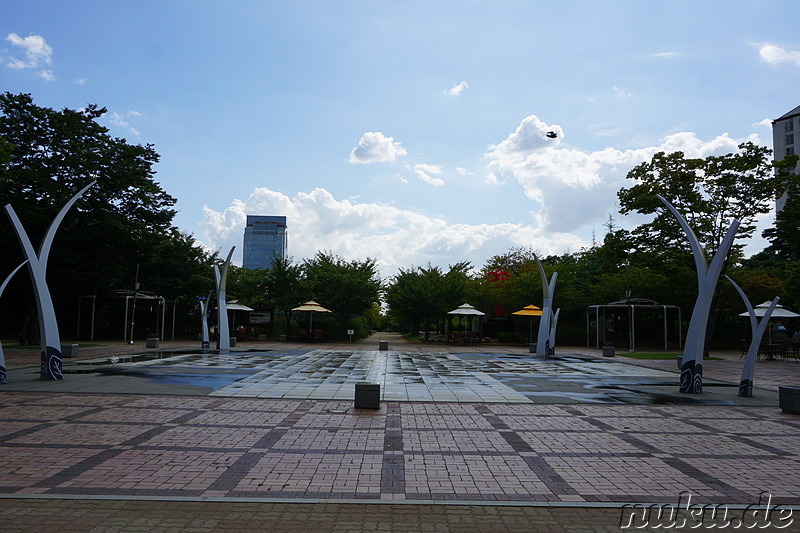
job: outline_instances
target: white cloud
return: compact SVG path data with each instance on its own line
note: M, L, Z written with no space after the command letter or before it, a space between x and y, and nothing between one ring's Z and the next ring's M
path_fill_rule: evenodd
M24 38L15 33L10 33L5 39L14 45L21 48L24 53L24 58L12 57L4 58L8 67L17 69L32 68L36 68L41 64L51 65L53 51L42 36L36 35L30 35Z
M427 164L420 163L409 167L421 180L435 186L443 186L446 182L439 177L442 173L441 165Z
M769 128L771 131L772 125L772 119L766 118L760 121L753 124L751 125L754 127L762 127Z
M791 63L800 68L800 51L790 51L773 44L767 43L757 43L755 44L759 49L759 54L762 60L770 64Z
M39 72L39 76L46 81L53 81L56 79L51 69L46 69Z
M634 95L626 90L618 86L615 85L611 87L611 93L598 93L589 97L590 102L607 101L612 101L612 99L623 99L623 100L631 98Z
M517 129L501 142L490 146L486 156L491 173L487 177L487 184L500 183L502 179L493 173L513 179L521 185L526 196L542 207L538 212L544 231L569 232L601 221L607 213L618 211L614 204L618 189L631 185L625 178L628 171L638 164L648 160L659 151L669 152L681 151L692 158L736 152L739 142L725 134L706 142L702 141L693 133L685 132L669 135L657 146L622 151L612 148L591 152L559 147L558 143L548 142L556 140L544 138L544 132L550 130L562 133L558 125L547 125L533 115L525 118ZM756 136L748 140L757 140Z
M126 116L116 112L109 113L108 118L113 125L127 129L131 133L135 135L139 135L141 133L127 121L132 117L138 117L142 115L135 111L129 111Z
M632 94L621 88L617 86L613 86L612 88L612 92L618 97L625 99L632 97Z
M380 132L367 132L362 135L357 146L351 151L348 161L352 163L365 164L379 162L389 162L394 161L398 157L407 154L406 150L402 147L400 142L395 142L393 137L386 137Z
M456 169L459 174L463 176L475 175L474 174L474 173L463 167L457 167Z
M445 90L444 93L453 96L460 96L465 89L469 88L469 84L466 81L462 81L452 86L450 89Z
M291 197L265 187L255 189L246 200L235 199L223 211L215 211L207 206L203 208L202 241L207 248L225 253L235 245L234 261L240 262L243 231L247 214L287 215L288 241L288 254L298 261L311 257L319 250L328 250L347 259L376 258L383 277L397 274L397 269L430 263L444 267L462 260L472 261L474 266L479 267L489 258L516 246L530 245L546 254L561 253L568 249L576 250L587 243L572 235L556 235L555 240L545 236L535 226L509 223L493 224L450 224L443 218L431 217L387 204L359 202L351 199L338 200L322 187L308 192L300 192Z
M677 57L679 54L676 52L668 51L664 51L666 52L661 52L653 54L652 53L652 57L661 58L666 58L668 59Z
M85 78L75 78L71 81L75 84L81 86L85 86L88 82L89 81Z

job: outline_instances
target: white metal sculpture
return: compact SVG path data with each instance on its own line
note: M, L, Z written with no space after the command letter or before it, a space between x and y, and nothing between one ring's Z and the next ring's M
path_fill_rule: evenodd
M77 193L65 204L51 223L40 246L39 253L36 253L24 228L13 208L10 204L5 206L6 211L11 220L27 260L36 298L40 332L41 354L41 380L57 380L62 379L62 364L59 332L55 312L46 279L47 262L56 231L68 211L86 191L97 182L92 182Z
M753 388L755 364L760 344L772 314L778 303L781 297L775 297L759 322L755 311L751 303L743 291L730 277L726 275L726 279L733 285L742 298L747 308L751 326L752 338L746 355L739 386L738 396L745 397L753 397Z
M0 343L0 384L4 384L7 383L7 374L6 370L5 359L2 347L2 343ZM24 261L11 272L0 286L0 296L1 296L7 285L13 277L28 261Z
M549 283L538 256L534 253L534 258L538 267L541 276L543 296L542 313L537 338L536 355L542 357L549 357L553 352L550 335L551 331L551 321L553 317L552 302L558 273L554 272Z
M555 311L552 317L549 336L549 347L550 353L552 356L555 352L555 350L556 342L555 344L556 329L560 312L560 308Z
M227 275L231 259L235 246L230 250L223 267L221 274L217 265L214 265L215 276L217 288L217 303L218 325L218 337L217 348L220 350L230 350L230 334L227 313L226 290Z
M208 297L204 300L199 300L202 332L202 341L201 348L206 349L210 348L210 337L208 323L208 311L210 306L212 293L209 293Z
M676 218L686 234L691 246L696 266L698 282L698 294L687 332L682 363L679 390L684 393L702 393L702 361L704 350L706 330L714 291L725 259L731 247L740 223L735 218L722 240L709 266L704 252L696 235L686 221L670 203L660 195L655 196L663 202Z

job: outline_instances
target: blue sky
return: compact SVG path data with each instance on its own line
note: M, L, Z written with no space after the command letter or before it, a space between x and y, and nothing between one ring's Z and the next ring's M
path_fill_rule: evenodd
M213 250L237 246L233 261L240 261L245 214L288 215L290 254L298 261L323 248L350 259L376 258L384 277L414 265L448 265L467 259L479 268L488 258L516 246L531 246L545 254L577 251L602 236L609 213L624 227L638 220L617 214L616 195L629 169L661 150L682 150L692 157L726 153L747 139L772 147L770 121L800 104L800 42L796 1L608 2L580 1L305 1L140 1L134 2L31 0L5 5L0 23L0 89L31 94L39 106L80 108L91 102L109 108L102 121L114 134L136 144L152 143L161 156L156 179L178 200L176 224ZM764 246L759 239L747 249L752 254Z

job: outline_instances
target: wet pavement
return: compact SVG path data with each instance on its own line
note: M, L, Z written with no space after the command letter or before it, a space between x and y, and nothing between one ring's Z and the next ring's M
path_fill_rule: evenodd
M752 398L739 398L737 384L706 379L704 395L679 394L677 366L672 371L622 363L619 358L610 359L588 355L558 355L546 360L529 353L512 353L331 349L236 349L223 354L215 350L165 350L91 359L65 363L64 373L69 383L40 381L35 367L9 371L8 391L131 392L290 399L353 400L355 384L361 382L377 383L381 386L380 397L382 401L436 401L459 402L569 403L736 405L778 405L777 392L760 388Z
M46 527L77 530L124 528L193 530L248 529L343 531L531 531L534 523L553 531L618 530L624 503L669 504L690 493L694 501L743 509L768 493L774 505L800 506L800 417L779 411L774 383L794 381L800 373L800 363L757 364L755 398L739 400L733 382L718 377L732 375L742 363L733 356L709 362L705 391L700 395L678 395L675 361L622 362L578 349L555 360L538 360L525 350L506 347L442 347L403 345L396 339L389 351L375 350L373 344L306 346L272 344L227 354L182 354L166 360L151 356L131 363L118 362L135 350L110 348L67 363L64 381L40 382L35 366L15 365L0 393L0 513L5 531L32 531ZM363 380L379 381L383 397L379 410L354 409L353 383Z

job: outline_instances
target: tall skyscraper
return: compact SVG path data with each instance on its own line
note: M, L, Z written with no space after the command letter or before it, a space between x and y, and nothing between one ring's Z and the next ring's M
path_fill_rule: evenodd
M287 229L285 216L271 216L247 215L243 246L243 267L249 269L270 269L274 256L285 260L287 248Z
M800 105L772 122L773 128L773 157L775 161L782 160L786 155L800 154ZM779 212L787 200L785 194L777 200L776 208ZM798 167L800 170L800 163Z

